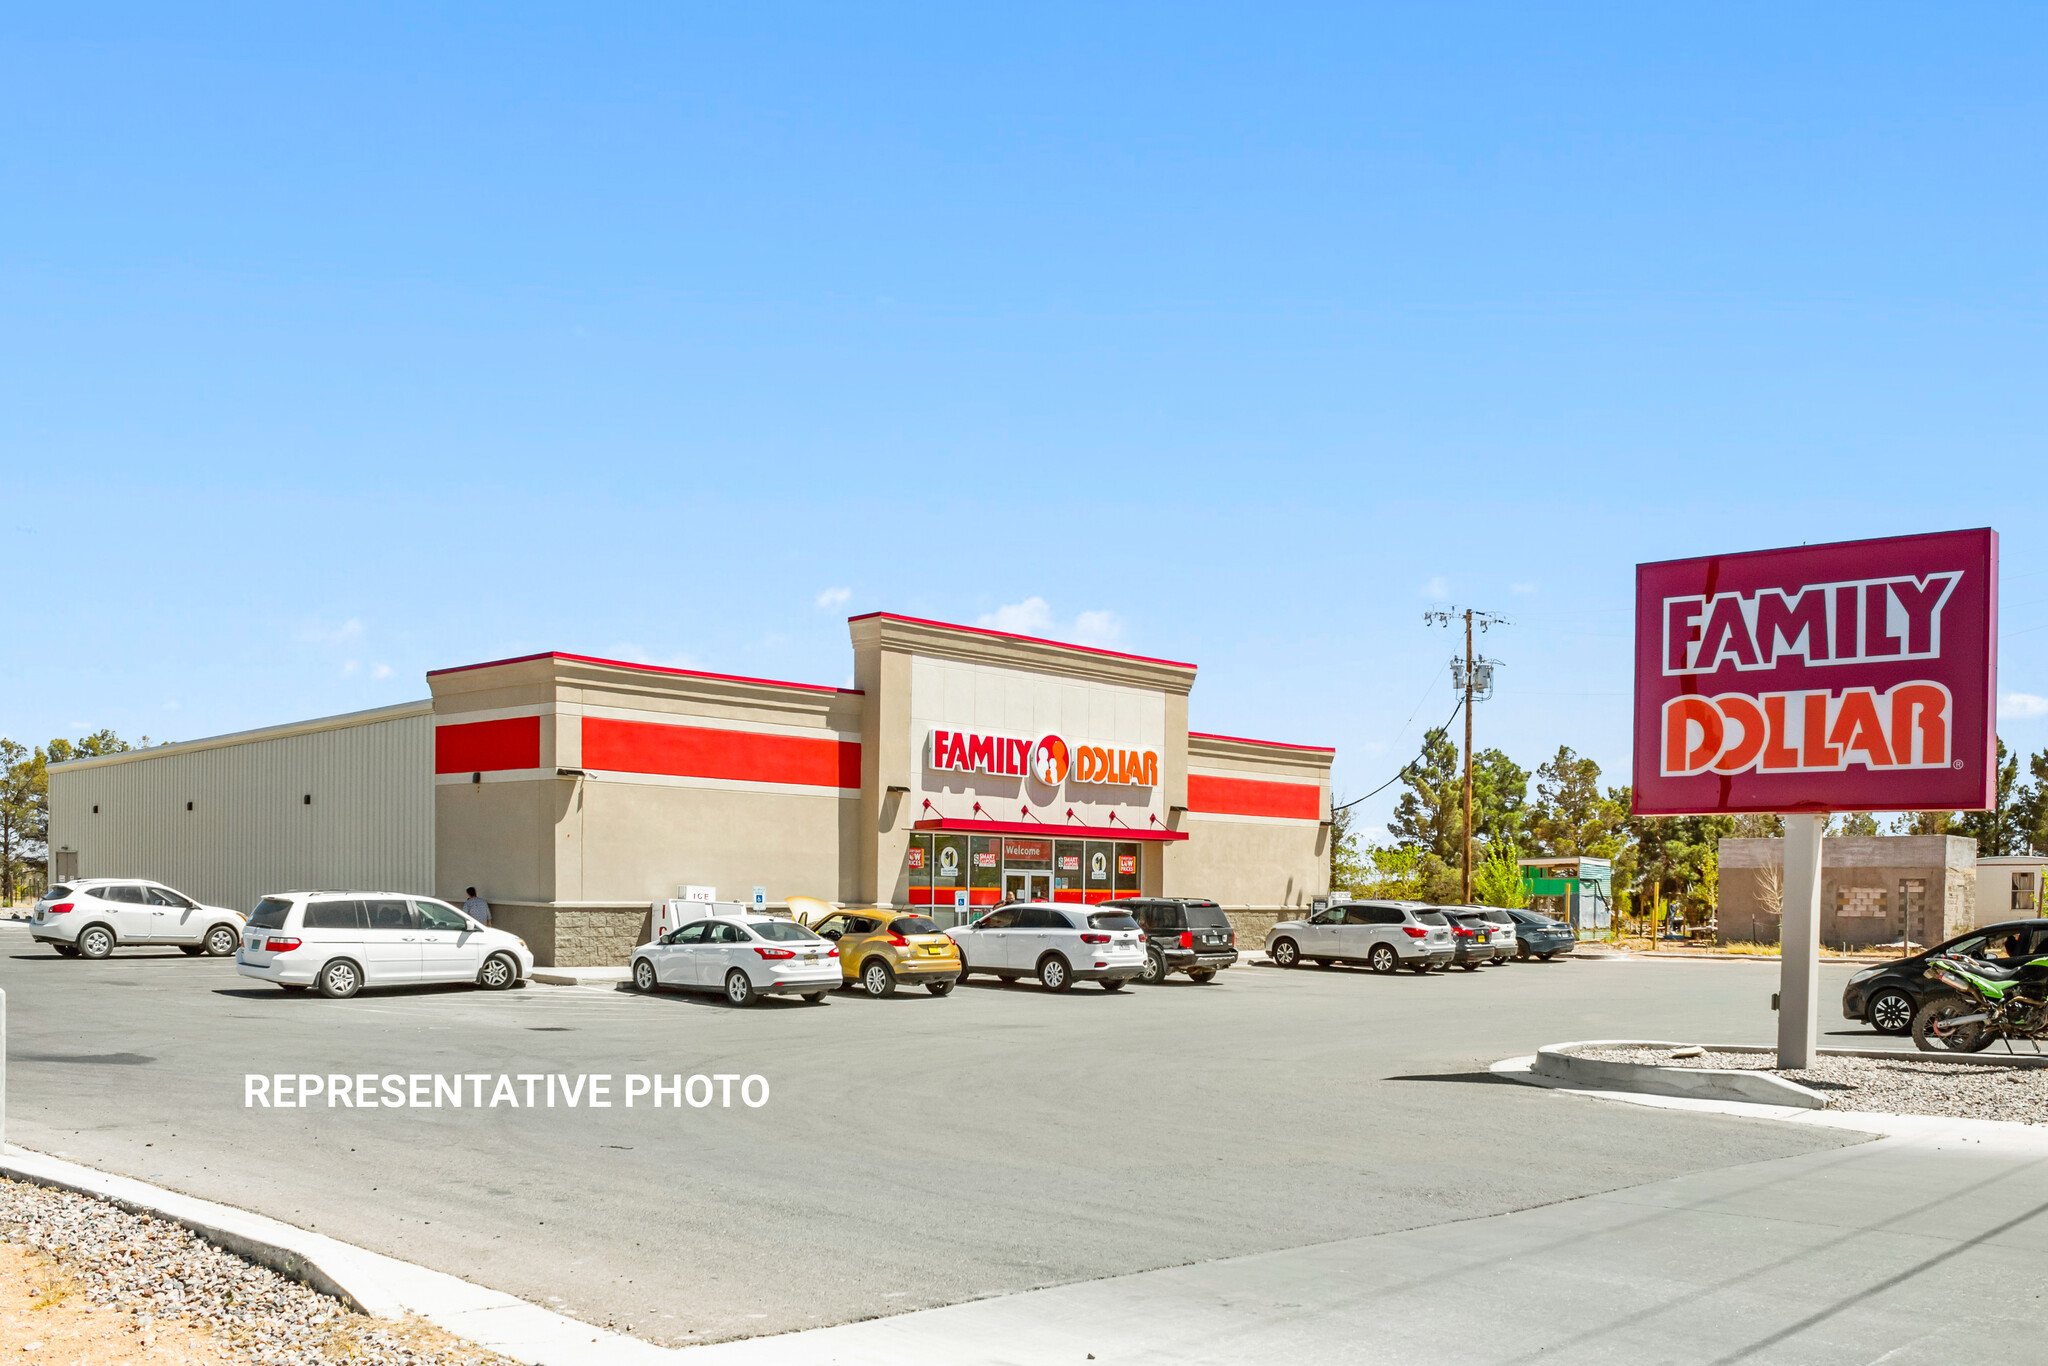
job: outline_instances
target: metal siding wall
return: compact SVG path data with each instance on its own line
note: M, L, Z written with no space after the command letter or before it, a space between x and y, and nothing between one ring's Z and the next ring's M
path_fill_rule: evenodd
M266 892L300 888L360 888L433 894L434 879L433 715L422 713L340 728L51 773L52 846L78 850L78 876L133 876L157 879L204 902L247 911Z

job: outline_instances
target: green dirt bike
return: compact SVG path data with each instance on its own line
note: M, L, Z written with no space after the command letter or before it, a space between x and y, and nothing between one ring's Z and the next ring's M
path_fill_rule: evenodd
M1917 1047L1926 1051L1979 1052L1996 1040L2021 1039L2036 1041L2048 1036L2048 957L2038 958L2016 968L2000 967L1967 957L1940 955L1929 961L1926 974L1956 993L1927 1001L1914 1015L1910 1032Z

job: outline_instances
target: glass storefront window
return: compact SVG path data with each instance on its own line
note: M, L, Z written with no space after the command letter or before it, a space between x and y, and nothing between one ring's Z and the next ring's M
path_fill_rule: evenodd
M1001 899L1002 879L1002 840L992 836L971 836L970 841L970 858L969 881L970 903L974 905L992 905Z
M1085 847L1083 841L1059 840L1054 843L1053 874L1053 900L1061 902L1079 902L1084 900L1084 877Z
M931 905L931 877L933 846L933 837L928 834L911 834L906 854L906 869L908 880L908 904L915 906Z
M1111 899L1114 887L1114 846L1111 842L1090 840L1085 844L1084 869L1086 899L1090 904Z
M1114 889L1118 896L1138 895L1140 891L1140 846L1134 842L1119 842L1114 846L1116 863Z
M951 908L955 901L955 893L968 888L968 839L966 835L940 834L933 837L932 886L929 904Z
M1004 837L1002 841L1003 863L1007 869L1020 870L1051 871L1054 841L1047 838Z

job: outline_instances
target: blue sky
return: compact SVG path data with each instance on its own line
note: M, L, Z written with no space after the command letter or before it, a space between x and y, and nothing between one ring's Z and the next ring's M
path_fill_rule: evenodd
M1485 642L1508 665L1479 733L1529 765L1567 743L1626 778L1630 567L1642 559L1990 523L2004 534L2003 733L2018 748L2048 746L2048 624L2041 445L2048 423L2043 64L2048 15L2033 6L1410 7L526 7L109 7L12 15L0 67L0 481L15 508L14 663L0 674L0 731L34 740L100 726L179 739L423 696L426 669L547 648L837 684L851 671L845 616L874 608L1011 626L1200 663L1195 728L1339 746L1339 790L1376 786L1449 709L1448 639L1420 616L1440 600L1496 609L1513 622Z

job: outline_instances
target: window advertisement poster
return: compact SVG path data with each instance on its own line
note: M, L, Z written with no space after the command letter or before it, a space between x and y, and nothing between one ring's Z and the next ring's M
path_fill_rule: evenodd
M1998 540L1994 530L1983 528L1641 564L1637 568L1633 810L1640 815L1950 809L1988 809L1994 792Z

